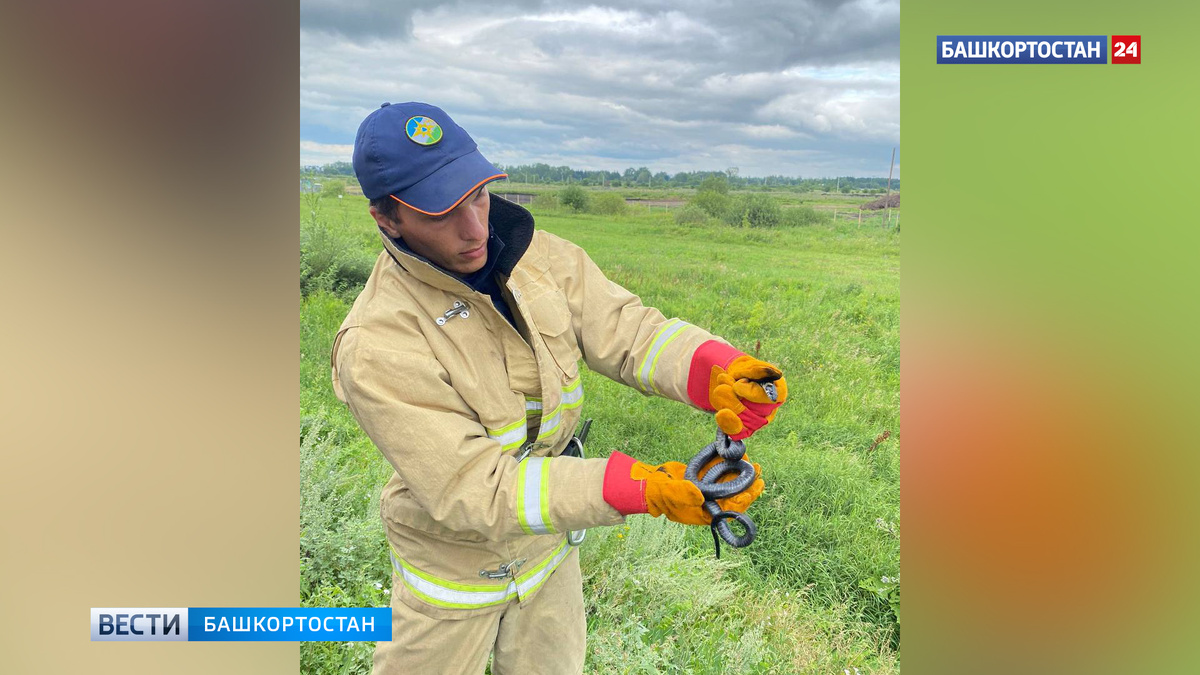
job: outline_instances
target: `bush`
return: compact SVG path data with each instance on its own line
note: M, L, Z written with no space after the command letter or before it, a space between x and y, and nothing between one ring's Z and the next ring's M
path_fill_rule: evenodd
M558 200L563 206L568 207L577 212L582 212L588 209L589 194L578 185L571 185L561 190L558 194Z
M612 192L600 192L591 195L590 208L590 212L602 215L622 215L626 213L627 209L627 203L623 197L618 193Z
M781 225L789 227L818 225L830 220L829 216L817 211L811 207L805 206L801 206L782 210L782 218Z
M729 199L726 207L723 212L719 214L720 219L727 225L733 227L741 227L745 225L745 218L747 210L747 201L745 197L735 199Z
M702 190L696 194L690 203L696 205L711 217L720 218L724 215L729 208L732 201L730 197L724 193L712 190Z
M773 228L779 226L782 219L781 208L775 200L765 195L754 195L745 197L745 216L751 227L760 227Z
M321 194L323 196L339 197L345 194L346 185L344 181L336 180L328 180L323 183Z
M702 208L694 203L688 203L677 211L674 216L677 224L684 225L698 225L706 223L709 219L709 214Z
M716 192L723 195L728 194L729 190L729 185L728 180L724 175L718 176L714 175L706 178L702 181L698 189L699 192Z

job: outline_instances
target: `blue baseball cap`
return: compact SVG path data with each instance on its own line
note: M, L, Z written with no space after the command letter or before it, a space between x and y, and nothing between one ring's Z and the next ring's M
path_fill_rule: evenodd
M485 183L508 177L482 156L472 138L440 108L420 102L384 103L363 121L357 132L352 159L354 170L366 198L374 200L388 195L402 204L427 215L438 216L450 211Z

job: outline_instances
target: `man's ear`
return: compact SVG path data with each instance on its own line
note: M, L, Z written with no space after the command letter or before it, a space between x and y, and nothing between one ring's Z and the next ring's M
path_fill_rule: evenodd
M396 223L389 219L376 208L372 206L369 211L379 227L390 237L400 239L401 235Z

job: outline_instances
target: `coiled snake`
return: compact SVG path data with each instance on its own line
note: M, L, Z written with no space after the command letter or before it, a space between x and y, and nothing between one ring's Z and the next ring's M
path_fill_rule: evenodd
M738 548L748 546L755 538L757 529L753 521L744 513L723 510L716 501L745 491L755 481L755 469L751 463L743 459L746 449L743 441L733 441L723 432L718 430L715 440L695 455L686 465L685 478L695 484L706 499L703 506L713 517L711 528L713 535L716 558L720 558L720 539L724 539L729 545ZM717 456L725 460L717 463L701 477L698 472ZM729 523L732 519L742 525L744 532L741 536L734 533ZM738 474L736 478L723 482L717 482L721 477L734 472Z

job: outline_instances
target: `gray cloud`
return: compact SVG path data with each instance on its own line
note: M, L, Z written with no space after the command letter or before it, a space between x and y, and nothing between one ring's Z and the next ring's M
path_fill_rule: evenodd
M583 168L623 168L633 163L671 172L739 165L745 174L885 174L891 147L899 141L898 1L873 0L757 3L743 8L727 2L609 1L602 6L584 2L434 3L400 9L383 3L333 3L308 0L302 4L301 65L301 111L303 140L348 145L361 119L384 100L425 100L443 107L470 131L492 161L511 163L543 161Z
M300 6L301 30L334 34L350 39L384 39L391 40L406 39L411 36L413 13L418 7L405 3L389 3L376 0L301 0Z

